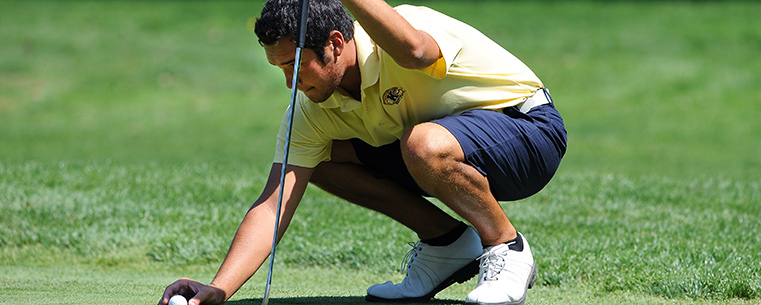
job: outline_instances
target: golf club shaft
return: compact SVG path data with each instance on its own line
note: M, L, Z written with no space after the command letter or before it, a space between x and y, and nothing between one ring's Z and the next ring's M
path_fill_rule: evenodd
M288 114L287 129L283 157L283 161L281 166L280 183L273 236L268 273L266 283L265 291L261 305L268 305L270 292L275 256L280 220L287 168L291 137L292 126L296 104L296 98L298 81L298 77L301 65L301 56L306 34L306 28L308 17L308 0L299 0L299 23L297 29L296 46L296 50L291 90L290 104L288 110Z

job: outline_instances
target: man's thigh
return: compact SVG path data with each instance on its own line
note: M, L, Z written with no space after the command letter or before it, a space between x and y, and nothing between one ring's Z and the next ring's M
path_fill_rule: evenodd
M446 117L432 122L442 125L456 137L463 150L466 162L487 177L492 192L496 199L502 201L523 199L534 194L543 188L550 180L557 169L566 149L566 134L561 117L551 103L533 108L529 113L522 113L513 108L508 108L503 112L487 110L471 110L458 115Z
M562 119L553 105L549 104L536 107L526 114L509 107L503 112L484 110L471 110L459 115L451 116L432 121L443 126L455 136L463 149L466 162L487 177L492 192L497 200L505 201L522 199L531 196L543 188L553 176L566 149L566 133ZM392 179L410 191L425 196L430 196L419 187L409 172L402 157L399 141L379 147L372 146L358 139L351 139L350 143L358 161L376 177Z

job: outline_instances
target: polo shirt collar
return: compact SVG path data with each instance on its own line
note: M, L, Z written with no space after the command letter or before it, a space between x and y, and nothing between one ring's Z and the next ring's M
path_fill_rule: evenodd
M376 50L376 45L369 36L358 23L355 23L355 32L354 37L357 53L357 59L360 70L361 79L361 90L363 91L367 88L375 84L378 80L380 72L379 61L379 54Z
M355 24L354 39L357 55L357 60L360 71L362 96L364 99L364 90L369 87L374 85L378 80L380 71L378 54L375 50L376 46L368 35L356 21ZM344 112L356 110L362 106L362 103L357 101L345 92L345 90L339 88L329 99L319 105L324 108L339 108Z
M362 107L362 103L354 99L343 89L339 87L328 99L323 102L318 104L320 107L328 109L340 108L341 112L346 112L355 110Z

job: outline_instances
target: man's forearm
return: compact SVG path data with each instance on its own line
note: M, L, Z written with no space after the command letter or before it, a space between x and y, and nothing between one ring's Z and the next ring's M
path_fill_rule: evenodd
M265 213L251 209L242 222L234 238L229 251L217 274L210 285L218 288L225 292L225 300L229 299L259 268L269 255L270 251L272 232L274 228L274 213Z
M279 184L280 164L274 164L270 172L267 183L262 194L245 216L235 235L229 251L218 272L210 285L225 291L225 300L229 299L260 267L270 254L279 192ZM304 193L313 169L293 166L289 166L289 170L286 175L282 209L278 239L282 237L287 228Z

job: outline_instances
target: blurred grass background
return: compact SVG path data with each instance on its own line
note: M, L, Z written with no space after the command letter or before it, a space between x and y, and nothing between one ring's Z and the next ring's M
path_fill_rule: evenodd
M93 160L141 163L147 161L236 163L269 158L272 137L288 96L278 71L268 66L254 36L245 29L247 19L257 15L262 2L186 3L166 2L4 1L2 32L0 99L1 156L6 160L51 162ZM552 91L566 119L571 138L570 149L564 168L641 175L689 176L696 174L753 177L761 169L759 133L761 122L755 118L761 107L761 61L755 59L761 45L758 27L751 26L760 6L753 2L583 2L563 3L475 1L466 5L456 1L423 2L469 23L484 31L530 65Z
M257 160L270 152L272 133L288 97L280 89L281 83L272 81L277 75L262 59L258 44L246 27L247 18L255 16L261 4L256 2L235 2L212 4L201 2L47 1L31 2L7 2L2 21L2 94L0 109L2 116L2 156L7 160L54 162L108 160L133 163L148 161L176 163L203 161L217 163Z
M208 281L225 254L235 229L251 201L258 196L272 157L274 137L289 94L280 71L268 65L254 35L245 28L249 18L257 16L263 1L1 1L0 19L0 293L7 304L22 303L49 295L52 287L65 287L66 295L59 303L86 303L103 299L102 287L125 294L125 288L140 291L134 298L153 303L165 286L181 275ZM576 1L572 2L420 1L475 26L529 64L550 89L569 129L569 151L556 178L545 191L530 199L503 205L513 220L530 239L540 271L538 289L530 294L528 304L588 304L591 298L604 304L718 303L757 304L761 290L761 140L761 60L761 27L755 26L761 7L757 2L677 2ZM394 270L414 235L382 216L343 203L311 188L279 251L277 294L293 298L326 295L362 296L368 284L403 277ZM237 298L260 295L261 272ZM460 299L472 285L461 285L442 292L442 298ZM357 298L328 300L337 303L357 302Z

